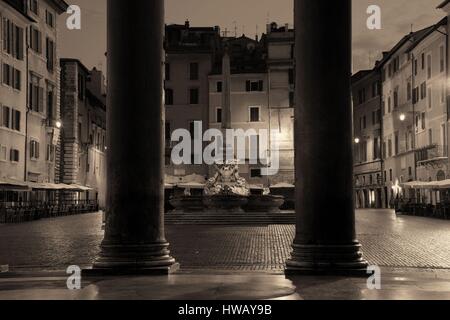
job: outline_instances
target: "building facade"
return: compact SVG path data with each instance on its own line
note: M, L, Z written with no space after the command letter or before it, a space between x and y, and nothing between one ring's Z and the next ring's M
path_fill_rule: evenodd
M49 183L58 182L59 172L58 154L60 118L59 90L58 37L57 17L64 12L68 6L64 1L54 0L38 0L22 1L4 0L0 2L1 30L1 71L0 102L1 108L0 145L0 177L14 181L38 183Z
M0 179L6 179L14 181L24 181L28 178L25 168L25 149L27 130L26 131L27 99L27 48L26 36L28 27L31 22L21 1L0 1L0 34L1 38L0 59L1 74L0 96Z
M414 110L415 114L416 150L416 170L417 180L422 181L438 181L450 178L448 169L447 116L446 90L447 68L446 54L447 42L445 34L447 19L444 19L435 26L424 36L422 40L410 48L410 55L415 58L412 78L416 93L415 105Z
M60 137L60 130L59 126L60 114L59 78L60 80L59 55L57 44L59 36L57 22L57 17L67 9L67 5L62 1L46 1L30 0L27 10L28 15L35 21L28 27L28 72L27 76L28 98L28 107L26 115L26 123L27 139L25 151L25 159L26 181L35 182L58 182L59 172L59 165L57 160L59 156L59 150L58 145Z
M258 130L263 129L269 131L269 147L272 140L277 139L280 162L278 175L270 176L262 176L261 171L271 152L270 147L261 153L267 155L256 164L245 163L240 166L240 174L252 184L262 184L267 186L281 182L294 183L293 105L294 76L293 65L293 30L287 26L279 27L274 23L267 26L267 33L260 38L253 39L244 35L231 37L225 32L221 35L218 27L206 28L191 27L187 21L184 25L171 25L166 27L166 73L165 90L166 120L166 175L181 178L194 174L206 177L213 173L209 166L202 164L180 165L174 166L169 159L174 143L169 140L175 129L188 129L194 138L194 122L202 122L202 133L209 129L220 129L222 125L222 106L223 88L222 59L226 47L229 53L231 65L231 98L232 129L241 129L245 132L255 131L257 135L247 138L246 152L249 156L250 141L258 141Z
M185 165L175 166L171 163L170 158L173 145L171 141L171 135L175 129L185 129L193 132L194 122L201 122L204 130L208 129L208 112L209 90L208 76L212 72L218 51L220 47L220 31L218 27L191 27L188 20L184 25L170 25L166 27L166 39L165 43L166 51L165 74L165 112L166 158L166 174L173 176L181 177L193 174L207 175L208 169L203 165Z
M294 30L287 24L280 27L275 23L272 23L267 26L267 32L265 36L267 51L267 62L268 94L269 127L272 132L271 139L276 139L279 145L280 165L279 173L270 179L270 184L286 183L293 184L295 179L294 164L294 96L295 82L294 49Z
M355 164L354 169L356 193L356 208L381 208L386 205L386 192L383 181L383 164L381 152L382 142L382 128L381 93L381 79L379 69L377 68L371 70L364 70L359 72L352 77L354 116L354 134L355 138L354 159Z
M104 207L106 199L106 154L107 150L106 143L106 90L105 79L101 71L95 69L89 70L79 61L75 59L61 59L61 116L63 125L61 143L62 153L60 161L61 171L60 181L65 184L84 186L91 189L86 193L87 200L98 200L100 207Z
M356 206L361 207L394 207L398 201L406 198L434 204L440 201L438 192L410 189L408 183L421 184L449 179L448 147L448 63L449 59L447 35L448 19L444 18L434 25L406 35L389 51L384 53L381 61L377 62L373 70L361 71L353 76L354 129L355 135L355 172ZM377 176L366 176L372 170ZM375 84L377 80L381 82L378 90ZM380 112L376 111L380 105Z
M266 62L264 58L264 47L256 40L243 36L236 38L229 38L223 39L223 48L227 47L230 57L230 69L231 67L230 88L231 129L239 129L249 134L246 143L245 151L246 155L246 161L240 165L240 175L245 178L250 183L260 183L263 178L261 174L261 159L258 159L257 163L250 164L250 143L258 143L258 134L260 129L267 129L269 117L268 110L268 83ZM224 79L222 66L218 65L209 77L209 127L220 130L222 126L222 109L223 97L222 86Z

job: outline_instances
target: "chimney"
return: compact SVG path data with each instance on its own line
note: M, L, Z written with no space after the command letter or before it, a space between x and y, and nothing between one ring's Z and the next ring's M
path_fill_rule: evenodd
M186 28L190 28L190 23L188 19L185 21L185 26Z
M285 25L285 32L289 32L289 25L287 22Z

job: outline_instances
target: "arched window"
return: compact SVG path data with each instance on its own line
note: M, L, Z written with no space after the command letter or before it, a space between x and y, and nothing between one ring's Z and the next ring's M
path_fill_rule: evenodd
M446 176L444 171L440 170L439 172L438 170L437 177L437 181L442 181L446 179Z

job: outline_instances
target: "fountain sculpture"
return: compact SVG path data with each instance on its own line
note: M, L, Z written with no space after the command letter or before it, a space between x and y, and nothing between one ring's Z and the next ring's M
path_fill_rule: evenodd
M215 167L216 172L214 176L208 180L204 190L204 195L203 202L206 207L215 210L238 211L242 211L242 207L247 204L250 193L246 180L239 176L238 163L236 160L231 160L221 164L216 164Z

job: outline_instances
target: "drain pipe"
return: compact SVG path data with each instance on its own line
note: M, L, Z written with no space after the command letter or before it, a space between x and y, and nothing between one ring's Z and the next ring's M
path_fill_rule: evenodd
M26 104L25 109L26 107L25 120L25 135L24 158L24 182L27 182L28 178L27 170L27 166L28 138L28 128L29 106L29 93L30 95L29 88L29 45L28 41L29 37L29 30L27 27L25 32L26 36L26 78L25 76L26 82L25 88L26 96Z

